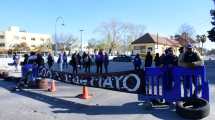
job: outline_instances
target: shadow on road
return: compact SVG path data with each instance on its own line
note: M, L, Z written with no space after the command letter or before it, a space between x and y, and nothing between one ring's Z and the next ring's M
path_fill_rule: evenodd
M42 102L49 104L51 106L49 107L53 109L52 113L74 113L90 115L110 115L129 114L151 114L158 118L168 120L181 119L175 112L174 108L169 107L159 108L155 108L148 110L144 109L143 106L138 105L139 103L140 102L135 102L127 103L122 105L116 106L109 106L95 105L91 105L83 104L58 98L37 93L28 90L24 90L19 92L14 92L14 93ZM11 90L11 85L9 88L7 85L1 83L4 81L0 81L0 87L2 87L6 89Z

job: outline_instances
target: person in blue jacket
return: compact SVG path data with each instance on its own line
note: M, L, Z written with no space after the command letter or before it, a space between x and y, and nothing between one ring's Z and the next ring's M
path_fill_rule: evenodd
M61 72L62 71L63 59L63 55L60 53L58 57L57 64L58 62L58 68Z
M67 55L65 51L63 54L63 69L67 69L68 68Z
M141 65L142 65L141 59L139 55L140 54L136 54L136 55L133 62L135 70L140 70L141 69Z

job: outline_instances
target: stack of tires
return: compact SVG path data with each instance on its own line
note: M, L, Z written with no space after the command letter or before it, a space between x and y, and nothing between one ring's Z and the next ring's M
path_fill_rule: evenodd
M192 97L190 98L183 98L180 102L179 100L176 104L176 109L177 115L178 113L181 117L189 119L200 119L204 118L208 116L210 112L210 106L208 102L209 101L205 101L207 100L200 98L196 98Z

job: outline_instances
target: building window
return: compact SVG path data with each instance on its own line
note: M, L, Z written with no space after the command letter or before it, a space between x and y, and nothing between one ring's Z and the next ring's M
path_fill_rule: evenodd
M5 43L0 43L0 47L5 47Z
M35 38L31 38L32 42L33 41L37 40Z
M141 46L140 49L146 49L146 46Z
M149 48L146 50L151 51L154 49L152 47L147 47Z
M26 40L26 37L23 37L20 39L25 40Z
M4 39L6 37L4 35L0 35L0 39Z
M42 41L44 41L44 38L39 39Z
M14 39L18 40L19 38L19 36L14 36Z
M134 46L134 50L139 50L141 48L138 46Z

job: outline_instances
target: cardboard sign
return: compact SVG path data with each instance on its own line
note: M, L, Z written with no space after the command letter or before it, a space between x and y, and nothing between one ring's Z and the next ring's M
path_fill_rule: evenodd
M68 83L77 85L84 86L99 88L112 90L116 91L132 93L139 94L144 94L145 92L144 85L145 87L144 76L144 70L136 71L116 72L104 74L88 74L86 73L74 75L72 73L56 71L52 71L44 67L39 69L39 74L38 72L39 77L46 78L54 79L55 80Z

